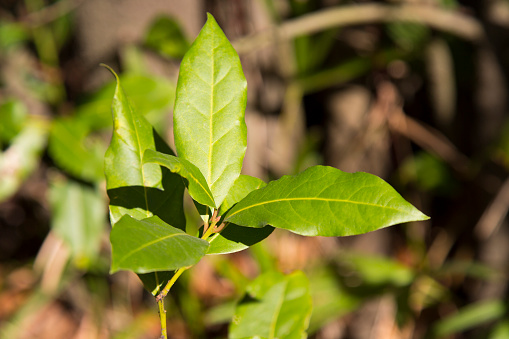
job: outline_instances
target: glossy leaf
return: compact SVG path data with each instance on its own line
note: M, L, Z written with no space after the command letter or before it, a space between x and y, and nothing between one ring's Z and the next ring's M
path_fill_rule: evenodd
M119 82L116 89L112 106L114 122L114 129L111 142L105 156L105 171L108 194L110 198L110 215L112 224L116 223L125 213L139 219L157 215L164 221L182 230L185 226L185 218L183 212L183 200L184 184L179 176L161 168L158 164L142 164L142 156L147 149L158 150L167 153L172 153L169 148L153 129L143 116L134 111L121 87Z
M249 228L243 227L233 224L228 224L224 230L209 239L210 244L208 254L223 254L237 252L245 249L265 239L273 232L274 228L270 226L266 226L262 228ZM241 174L234 183L220 208L220 214L226 211L251 192L267 185L261 179Z
M52 218L51 225L56 234L63 239L70 249L74 259L74 263L81 268L86 268L95 260L99 253L101 239L105 229L104 213L105 204L103 195L97 190L76 182L70 181L60 180L53 183L50 192L50 198L52 209Z
M240 173L247 143L246 128L244 117L247 93L246 82L237 53L235 51L213 17L209 13L207 22L191 47L182 60L177 87L174 112L174 124L175 142L178 156L189 161L199 168L206 180L214 197L216 206L220 206L232 185Z
M111 273L121 270L129 270L139 273L146 273L156 271L168 271L195 264L205 255L209 245L207 241L189 235L179 229L167 224L156 216L141 220L135 219L126 214L116 223L111 232L110 238L112 245L112 254Z
M302 272L295 272L286 276L278 272L269 272L260 276L247 287L245 297L238 303L229 331L229 339L252 338L265 338L269 339L280 338L306 338L306 332L311 314L312 304L308 280Z
M286 229L298 234L309 236L345 236L365 233L396 224L411 221L424 220L428 218L400 196L390 185L376 176L365 173L346 173L331 167L321 166L314 166L295 176L285 176L278 180L270 183L266 187L251 193L244 199L235 205L228 213L225 220L242 226L257 227L262 227L269 224L275 227Z
M178 173L181 177L186 179L189 193L193 199L202 204L216 208L212 194L205 179L199 169L187 160L170 155L148 149L144 152L143 163L156 163L169 169L173 173Z
M110 218L113 226L123 215L128 214L137 219L142 219L156 215L164 221L180 229L185 229L185 218L183 210L183 196L185 188L180 176L172 173L156 164L142 165L142 156L146 149L158 150L165 153L172 154L169 148L153 129L143 116L139 115L131 106L117 78L117 85L113 99L112 110L113 114L114 128L111 142L105 156L105 171L108 195L110 199ZM168 273L156 273L140 276L146 289L154 295L158 293L160 286L167 284L165 278L172 275Z

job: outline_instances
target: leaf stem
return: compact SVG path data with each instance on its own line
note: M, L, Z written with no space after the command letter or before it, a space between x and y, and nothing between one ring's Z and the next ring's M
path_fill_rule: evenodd
M166 312L164 308L164 299L160 299L162 300L158 300L159 311L159 315L161 324L161 335L160 339L167 339L167 331L166 316Z

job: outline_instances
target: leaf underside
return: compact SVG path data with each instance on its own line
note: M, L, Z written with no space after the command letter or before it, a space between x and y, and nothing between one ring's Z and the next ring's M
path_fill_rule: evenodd
M225 220L242 226L255 227L261 227L268 225L289 230L295 233L308 236L344 236L360 234L372 231L399 223L429 219L426 216L401 197L391 186L381 179L373 175L365 173L346 173L331 167L323 166L314 166L295 176L285 176L278 180L271 182L264 188L254 191L232 208L226 216Z

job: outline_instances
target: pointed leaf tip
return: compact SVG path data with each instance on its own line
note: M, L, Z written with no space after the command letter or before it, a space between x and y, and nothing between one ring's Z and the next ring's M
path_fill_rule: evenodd
M234 206L227 214L225 220L242 226L255 227L261 227L268 225L289 230L295 233L308 236L345 236L361 234L404 222L427 220L429 218L408 202L387 183L376 176L366 173L347 173L331 167L323 166L315 166L295 176L285 176L278 180L271 182L264 188L254 191Z

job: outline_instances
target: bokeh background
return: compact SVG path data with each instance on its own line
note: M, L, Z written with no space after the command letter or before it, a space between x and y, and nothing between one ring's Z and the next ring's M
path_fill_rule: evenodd
M167 299L169 338L225 338L236 300L240 298L247 283L263 272L274 268L286 273L301 269L309 276L314 307L309 330L310 338L509 338L509 297L508 293L509 235L506 216L509 206L509 135L507 89L509 65L509 0L389 0L385 1L343 0L24 0L0 0L0 339L28 338L157 338L161 331L155 302L133 273L122 272L109 276L109 226L102 160L111 135L112 75L98 64L107 63L119 72L124 88L138 110L172 143L172 109L179 62L206 20L206 12L212 13L239 53L248 83L248 148L243 171L268 181L320 163L351 172L366 171L384 178L407 199L432 218L428 221L395 226L360 236L341 238L306 238L280 231L248 250L227 256L209 256L182 276ZM187 200L188 233L197 231L199 217Z

